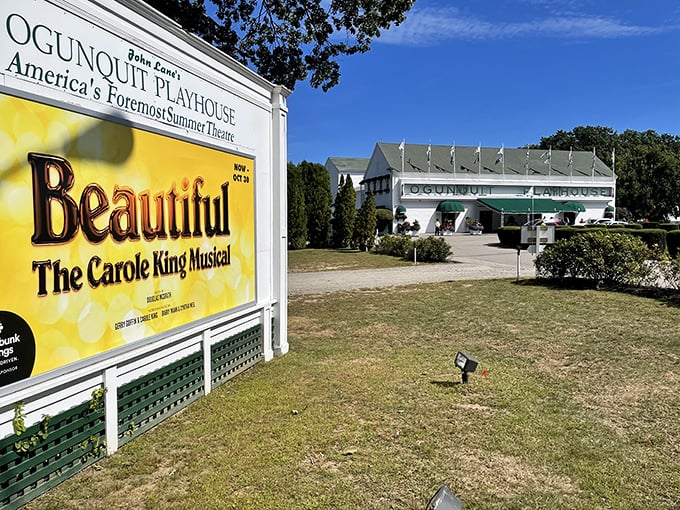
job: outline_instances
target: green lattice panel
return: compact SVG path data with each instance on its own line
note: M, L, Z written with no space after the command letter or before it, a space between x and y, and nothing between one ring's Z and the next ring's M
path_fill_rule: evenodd
M119 444L125 444L138 435L148 430L166 418L177 412L204 394L203 361L202 352L199 351L120 387L118 391L118 426Z
M263 349L262 326L257 325L213 345L211 349L212 382L215 386L251 367L255 364L263 359Z
M0 506L4 509L17 509L63 481L105 455L105 442L104 419L102 409L91 410L88 401L49 419L48 436L24 453L18 453L14 447L18 439L27 439L39 432L40 424L31 425L21 436L12 435L0 440Z
M272 316L271 323L271 336L270 341L272 345L274 344L276 333L276 328L275 330L276 324L276 319L273 317Z

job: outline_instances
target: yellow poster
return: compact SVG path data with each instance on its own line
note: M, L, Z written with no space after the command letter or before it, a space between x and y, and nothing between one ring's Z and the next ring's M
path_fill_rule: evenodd
M2 230L2 292L0 296L0 386L89 357L250 302L255 300L254 160L112 122L0 94L0 223Z

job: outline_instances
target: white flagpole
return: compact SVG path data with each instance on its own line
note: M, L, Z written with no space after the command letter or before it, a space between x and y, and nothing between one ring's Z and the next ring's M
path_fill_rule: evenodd
M596 149L594 146L593 151L593 155L591 169L591 178L594 179L595 173L595 169L596 153Z
M550 176L551 172L551 146L548 151L546 151L541 155L541 159L543 159L543 163L548 165L548 176Z
M501 148L498 150L497 155L496 163L501 162L502 166L502 173L504 178L504 144L502 144Z
M428 173L428 177L430 173L431 163L431 141L428 145L427 152L427 157Z
M455 144L455 140L454 140L452 145L450 154L451 156L451 162L453 166L453 169L454 177L455 179L456 169L456 163Z
M573 177L573 149L570 145L570 149L568 159L568 165L570 173L570 177L574 178Z
M480 142L475 152L477 158L478 168L478 175L481 176L481 142Z
M402 141L399 146L400 155L401 163L401 173L403 176L404 170L404 159L405 143L405 139L402 139Z
M529 172L529 161L530 157L529 146L528 144L526 149L525 166L525 173L528 178Z

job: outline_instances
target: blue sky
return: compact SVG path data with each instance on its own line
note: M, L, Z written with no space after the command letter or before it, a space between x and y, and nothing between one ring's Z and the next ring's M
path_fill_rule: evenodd
M605 125L618 131L651 129L661 133L680 134L680 3L668 0L417 0L405 23L376 40L368 54L343 57L341 83L326 93L299 82L289 100L288 160L324 163L328 157L369 157L378 141L449 145L455 140L456 146L497 146L516 147L539 142L541 137L582 125Z

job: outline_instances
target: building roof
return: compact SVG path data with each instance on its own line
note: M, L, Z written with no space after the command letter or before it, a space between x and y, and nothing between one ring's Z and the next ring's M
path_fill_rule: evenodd
M351 174L365 173L370 160L369 158L353 158L333 157L329 157L327 161L332 163L340 173L353 173Z
M455 170L452 161L451 146L432 145L430 149L430 162L428 166L428 144L404 144L404 174L444 174L451 176L481 175L487 177L504 175L508 177L517 176L571 176L581 178L592 177L614 177L612 170L590 151L573 151L571 161L569 157L570 151L557 150L529 149L528 168L527 170L527 148L503 148L497 147L481 147L481 166L477 159L477 147L455 146ZM401 172L401 157L400 144L379 142L376 147L382 152L392 171Z

